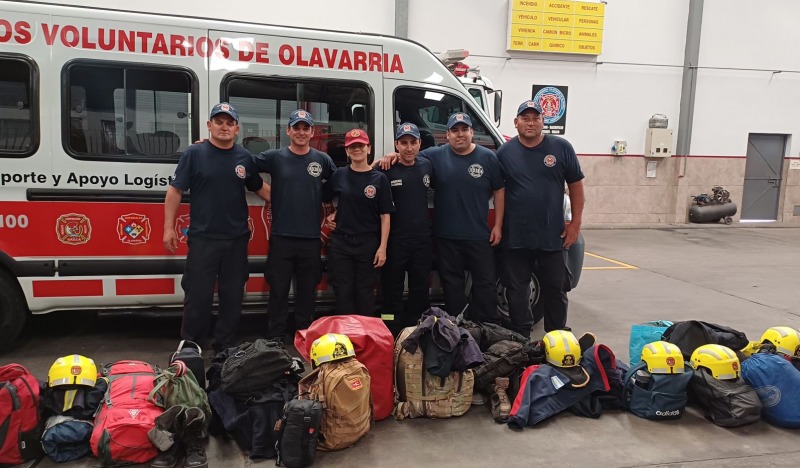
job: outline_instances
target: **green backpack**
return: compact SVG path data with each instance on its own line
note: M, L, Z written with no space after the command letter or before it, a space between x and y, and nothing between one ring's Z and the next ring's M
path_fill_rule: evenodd
M165 409L175 406L196 407L200 408L206 415L206 425L211 421L211 409L206 393L200 386L191 370L182 361L177 360L169 367L161 371L154 380L154 387L148 395L148 400Z

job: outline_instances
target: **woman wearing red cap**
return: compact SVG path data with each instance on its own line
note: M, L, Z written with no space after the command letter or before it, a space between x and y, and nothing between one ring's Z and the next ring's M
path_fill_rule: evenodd
M378 268L382 267L386 260L386 251L390 225L390 213L394 211L389 182L384 174L372 168L367 162L371 149L369 137L363 129L354 129L347 132L345 139L345 149L351 165L335 172L324 188L326 201L337 199L336 227L328 253L328 280L334 291L336 312L340 314L374 315L375 288Z

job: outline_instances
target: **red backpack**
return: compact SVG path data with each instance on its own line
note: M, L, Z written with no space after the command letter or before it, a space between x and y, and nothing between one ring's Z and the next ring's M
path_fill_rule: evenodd
M15 465L36 458L42 454L40 439L41 429L38 407L40 399L40 385L37 379L20 364L11 364L0 367L0 465Z
M124 464L145 463L157 456L159 452L149 439L147 434L155 425L155 418L164 411L146 398L154 386L154 379L157 373L157 368L144 362L131 360L125 360L104 366L100 375L108 381L108 389L96 415L90 443L93 454L99 459L104 467Z

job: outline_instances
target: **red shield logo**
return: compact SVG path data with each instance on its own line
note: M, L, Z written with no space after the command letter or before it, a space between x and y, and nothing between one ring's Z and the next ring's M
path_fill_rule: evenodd
M60 242L70 245L78 245L87 243L91 237L91 225L89 220L85 215L81 214L70 213L61 216L57 219L56 228L57 236Z
M666 360L667 366L672 367L674 367L676 363L675 358L671 357L668 357Z
M73 375L77 375L81 374L82 370L83 369L79 366L72 366L70 370L70 373Z
M190 224L190 216L187 214L181 215L176 219L175 228L176 232L179 242L183 243L187 243L188 239L188 232Z
M117 232L119 239L122 243L131 245L144 244L149 240L151 233L151 227L149 219L145 215L132 213L120 216L117 221Z

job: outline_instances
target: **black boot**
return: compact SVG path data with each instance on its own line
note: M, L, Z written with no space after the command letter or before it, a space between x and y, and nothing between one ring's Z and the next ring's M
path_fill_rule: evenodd
M151 462L151 466L155 468L174 468L178 463L184 453L184 445L182 439L182 434L185 416L185 407L181 406L173 406L159 416L155 419L156 426L148 432L148 437L162 452Z
M208 439L208 435L204 412L199 408L194 407L185 409L185 423L183 427L183 440L186 445L186 456L184 464L185 468L208 468L208 463L205 451L205 446Z

